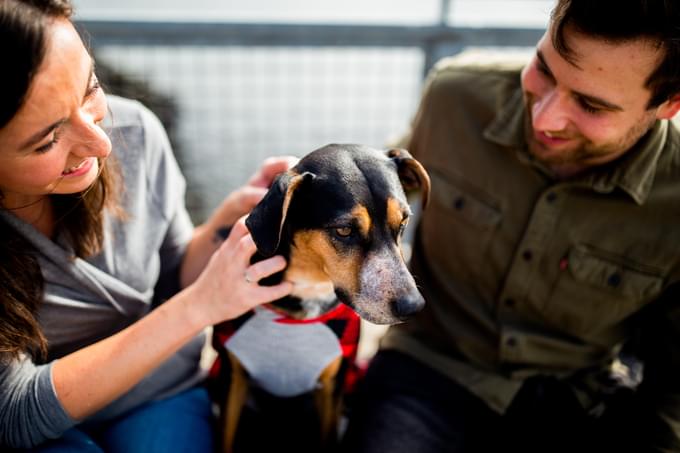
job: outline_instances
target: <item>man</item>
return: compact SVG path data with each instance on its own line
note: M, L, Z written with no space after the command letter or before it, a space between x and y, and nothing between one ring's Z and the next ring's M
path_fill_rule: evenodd
M401 452L538 451L680 451L680 132L670 120L680 108L680 4L662 0L559 0L531 62L521 70L503 66L458 64L455 59L442 61L431 75L411 132L403 145L430 170L434 199L418 226L411 265L428 304L415 319L389 330L366 376L345 439L346 452Z

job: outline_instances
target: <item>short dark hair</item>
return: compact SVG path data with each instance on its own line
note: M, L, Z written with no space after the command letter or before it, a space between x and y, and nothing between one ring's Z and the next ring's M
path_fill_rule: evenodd
M568 61L574 62L576 57L566 41L564 31L567 26L573 27L573 31L614 43L620 43L644 38L664 51L664 57L654 71L648 76L645 85L651 92L648 108L656 107L680 92L680 2L672 0L559 0L551 15L551 39L556 50Z

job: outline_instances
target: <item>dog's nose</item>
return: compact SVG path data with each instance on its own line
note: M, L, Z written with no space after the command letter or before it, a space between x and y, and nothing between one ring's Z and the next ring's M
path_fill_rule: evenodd
M425 304L424 298L419 294L412 296L403 296L392 301L392 310L396 317L403 320L413 315L422 309Z

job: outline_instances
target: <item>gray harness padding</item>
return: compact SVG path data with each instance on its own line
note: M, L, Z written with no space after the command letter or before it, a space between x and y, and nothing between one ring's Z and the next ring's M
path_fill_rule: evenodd
M315 389L320 373L333 361L343 353L338 338L328 326L322 322L286 323L281 321L284 316L270 309L257 307L253 316L244 323L224 344L225 348L236 356L257 385L275 396L284 397L297 396Z

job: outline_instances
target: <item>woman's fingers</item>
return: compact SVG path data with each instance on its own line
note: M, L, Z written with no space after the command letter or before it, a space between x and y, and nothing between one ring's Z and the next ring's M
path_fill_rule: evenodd
M241 206L243 211L247 212L251 211L253 207L257 205L266 194L267 190L266 188L251 186L244 186L242 189L242 193Z
M282 270L285 269L286 263L285 259L281 256L277 256L252 264L245 271L245 277L247 281L255 283L264 278Z
M264 197L267 192L266 188L249 185L246 185L233 192L232 197L235 201L233 209L237 212L239 216L249 213L260 201Z
M250 301L253 306L283 298L291 293L293 289L292 283L285 281L273 286L262 286L258 284L260 280L285 269L287 263L282 256L274 256L274 257L255 263L246 268L244 275L244 280L252 286L249 292Z
M274 301L282 298L290 294L293 289L293 284L289 282L285 281L273 286L256 286L253 297L253 306Z
M267 188L270 186L276 176L281 173L286 171L297 163L299 159L293 156L278 156L265 159L260 168L248 181L248 185Z
M249 231L245 223L246 216L242 216L235 221L228 236L222 245L222 248L230 248L237 244L243 237L249 234Z
M213 324L226 319L231 319L242 314L257 305L279 299L289 294L293 289L293 285L289 282L285 282L272 286L259 286L258 281L271 275L284 270L287 264L285 259L281 256L277 256L260 261L251 264L251 259L257 248L245 224L245 216L235 222L230 234L213 257L199 283L201 292L206 295L198 296L198 299L210 301L210 318Z
M252 287L250 292L251 302L253 306L273 301L284 297L291 293L293 289L292 283L285 281L273 286L262 286L257 283L260 280L286 268L286 260L281 256L276 256L250 265L245 272L245 277L246 281L251 283Z

